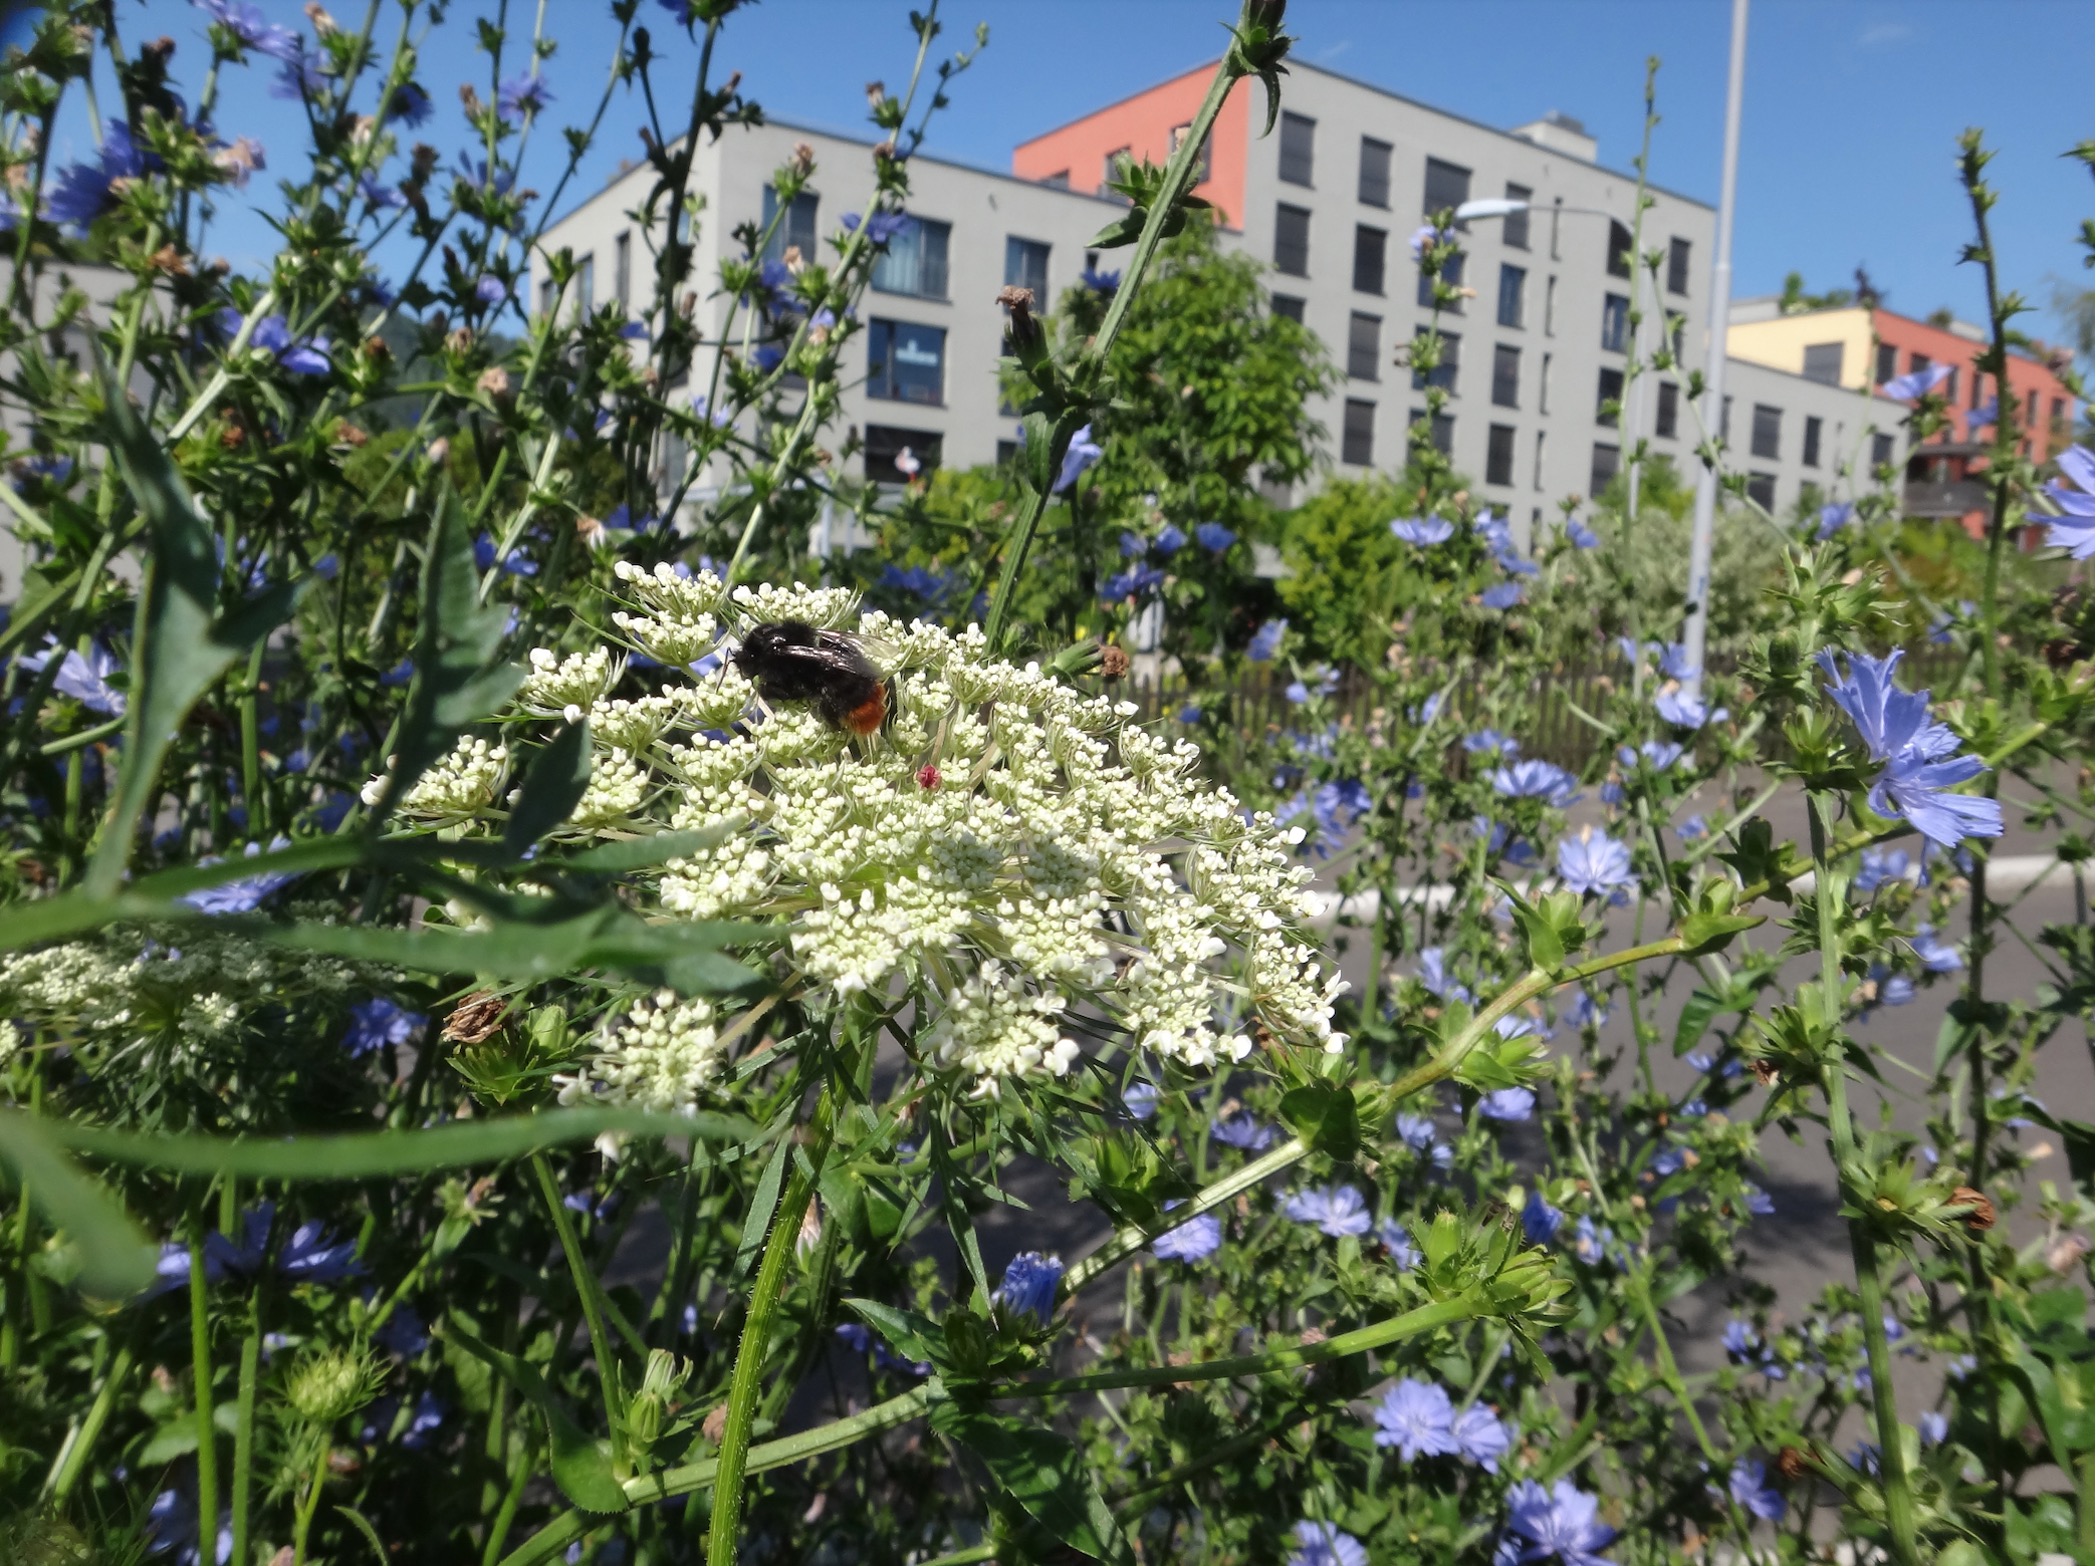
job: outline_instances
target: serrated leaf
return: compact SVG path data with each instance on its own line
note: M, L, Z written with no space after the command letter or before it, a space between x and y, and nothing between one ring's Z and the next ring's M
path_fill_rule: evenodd
M938 1405L932 1415L933 1427L986 1469L997 1489L1066 1546L1090 1558L1132 1566L1133 1554L1078 1450L1068 1439L1043 1426L950 1403Z
M1689 914L1682 922L1680 934L1689 955L1704 955L1722 950L1737 934L1765 923L1765 916L1704 912Z
M705 851L742 829L744 822L740 818L700 830L661 832L637 838L611 842L547 862L549 868L592 874L616 875L661 865Z
M1352 1092L1334 1083L1316 1080L1287 1091L1280 1103L1280 1114L1298 1134L1316 1150L1340 1162L1351 1160L1359 1146L1358 1114Z
M358 1510L345 1504L337 1504L335 1509L349 1520L365 1538L372 1548L380 1566L390 1566L391 1558L375 1528Z
M1135 243L1140 238L1146 218L1145 210L1134 208L1103 228L1088 241L1089 248L1102 249L1118 248Z
M898 1355L913 1362L943 1362L945 1355L944 1334L938 1325L920 1314L861 1298L847 1298L843 1303L883 1338Z
M1685 1055L1695 1048L1712 1022L1719 1016L1744 1010L1751 1004L1751 997L1723 996L1699 986L1692 991L1677 1022L1672 1051L1676 1057Z
M503 834L504 847L511 853L519 856L570 817L589 786L593 764L587 718L565 725L559 734L536 754L525 777Z

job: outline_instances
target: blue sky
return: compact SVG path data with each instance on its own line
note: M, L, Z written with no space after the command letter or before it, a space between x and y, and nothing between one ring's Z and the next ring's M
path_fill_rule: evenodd
M1956 135L1979 123L1996 149L1996 239L2007 282L2044 306L2055 281L2086 283L2074 229L2091 208L2090 179L2060 153L2091 133L2096 17L2086 0L1756 0L1750 29L1734 295L1774 292L1792 269L1816 289L1845 284L1861 261L1896 309L1919 316L1943 304L1976 319L1984 302L1977 268L1956 264L1970 221L1956 181ZM1610 166L1625 166L1637 143L1645 56L1662 58L1654 180L1713 204L1717 195L1728 6L1714 0L1297 0L1288 11L1300 58L1486 123L1511 127L1555 107L1584 120ZM1005 169L1013 144L1216 55L1234 0L943 0L944 46L962 46L977 19L989 23L990 45L958 82L926 148L935 155ZM912 52L906 4L877 0L769 0L729 19L719 55L776 119L861 131L866 80L905 80ZM545 0L559 51L546 67L558 94L525 182L550 189L555 127L580 121L593 107L614 33L596 0ZM219 126L261 136L280 175L304 131L293 107L268 97L259 68L224 81ZM437 100L444 147L457 140L457 81L486 82L486 62L471 55L470 19L499 0L462 0L420 75ZM201 17L180 0L117 8L129 36L173 35L179 74L193 80L205 63ZM571 194L592 192L637 145L638 101L619 96ZM657 81L686 82L696 53L646 0L641 14L666 58ZM228 211L214 242L239 264L265 254L270 232L254 217ZM294 0L261 0L274 18L298 26ZM85 122L61 131L62 152L85 148ZM2043 315L2026 323L2041 336L2063 333ZM530 17L529 0L512 0L512 16ZM337 0L346 21L363 7Z

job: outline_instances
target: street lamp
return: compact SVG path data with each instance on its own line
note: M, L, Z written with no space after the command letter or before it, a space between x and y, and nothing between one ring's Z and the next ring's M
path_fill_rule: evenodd
M1641 468L1635 457L1635 446L1643 427L1644 375L1639 373L1632 384L1630 405L1624 410L1625 425L1624 438L1634 453L1628 469L1626 503L1627 515L1634 524L1638 513ZM1487 198L1462 203L1453 210L1456 222L1507 217L1539 210L1533 202L1503 198ZM1642 315L1637 308L1641 266L1637 257L1631 257L1632 312L1641 322L1630 345L1633 362L1642 354ZM1629 230L1617 214L1598 208L1566 207L1554 204L1549 210L1552 216L1581 215L1604 217Z

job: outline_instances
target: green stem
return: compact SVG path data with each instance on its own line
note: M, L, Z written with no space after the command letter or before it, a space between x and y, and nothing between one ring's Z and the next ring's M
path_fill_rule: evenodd
M1857 1216L1848 1222L1864 1340L1872 1384L1872 1401L1878 1438L1886 1515L1894 1553L1901 1566L1921 1566L1916 1512L1892 1377L1891 1355L1884 1328L1884 1290L1876 1239L1867 1216ZM1835 797L1815 790L1809 795L1811 836L1817 876L1814 897L1817 911L1823 1003L1832 1014L1842 997L1842 892L1827 845ZM1828 1127L1839 1180L1846 1186L1857 1159L1855 1130L1847 1099L1847 1040L1838 1033L1821 1072L1828 1108ZM1869 1200L1864 1192L1843 1192L1859 1208Z
M251 1294L248 1328L242 1347L239 1376L237 1413L231 1484L231 1561L244 1562L249 1558L248 1550L255 1418L262 1336L263 1290L259 1280Z
M214 1422L214 1383L210 1351L210 1331L202 1207L199 1202L193 1218L188 1285L190 1313L192 1369L197 1436L196 1469L200 1560L215 1561L218 1514L217 1459Z
M510 1483L492 1520L482 1554L482 1566L495 1566L503 1542L507 1536L535 1468L528 1458L528 1449L521 1444L514 1460Z
M538 1151L532 1155L532 1167L561 1244L591 1336L591 1348L596 1359L615 1470L623 1471L626 1465L624 1404L615 1342L608 1327L596 1279L585 1258L571 1216L563 1203L546 1154Z
M331 1445L327 1432L321 1431L320 1446L307 1491L301 1503L294 1523L293 1566L305 1566L309 1534L324 1488ZM216 1561L215 1553L202 1558Z
M1103 367L1147 271L1185 194L1192 188L1196 160L1229 93L1244 74L1231 53L1219 66L1201 106L1168 167L1162 191L1150 209L1123 277L1087 355L1093 365ZM1031 489L1025 506L1008 537L1003 565L984 623L986 642L993 655L1000 648L1014 588L1052 495L1047 488ZM1084 408L1066 408L1054 424L1048 466L1051 473L1059 466L1076 431L1088 420Z
M135 1357L130 1345L118 1349L103 1377L87 1414L61 1447L45 1482L44 1494L54 1509L61 1508L82 1473L135 1362Z
M796 1160L785 1194L776 1210L756 1279L737 1352L717 1464L716 1497L708 1531L707 1566L735 1566L749 1450L760 1377L769 1353L772 1326L806 1210L828 1148L830 1094L825 1090L814 1143L808 1149L809 1174Z

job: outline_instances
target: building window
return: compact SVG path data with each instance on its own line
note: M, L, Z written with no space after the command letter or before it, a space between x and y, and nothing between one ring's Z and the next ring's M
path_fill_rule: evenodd
M1931 367L1932 361L1928 355L1916 352L1909 355L1908 370L1910 374L1920 373Z
M1607 270L1610 276L1627 279L1632 276L1634 258L1632 254L1633 236L1626 226L1612 219L1609 224L1607 262Z
M1874 385L1881 386L1897 376L1897 350L1893 345L1880 343L1876 351Z
M1310 210L1279 203L1276 209L1276 222L1273 260L1277 270L1286 275L1308 277Z
M1610 294L1605 296L1601 338L1601 346L1604 351L1623 352L1627 344L1629 302L1626 296Z
M1555 317L1557 298L1557 277L1553 274L1546 279L1546 290L1544 332L1546 336L1555 336Z
M1459 251L1444 264L1440 276L1442 281L1457 289L1462 288L1467 256ZM1422 308L1432 308L1434 304L1433 277L1422 271L1418 278L1417 303ZM1450 301L1444 308L1446 313L1462 313L1461 300Z
M1495 424L1489 427L1486 469L1486 483L1497 486L1511 487L1514 481L1513 474L1516 433L1515 427Z
M1015 440L1000 439L996 445L996 465L1002 468L1014 465L1022 448L1019 442Z
M765 247L764 259L782 261L788 248L797 248L802 258L811 261L818 259L818 213L819 199L813 192L803 191L793 198L790 208L775 229L771 226L779 215L777 194L774 188L768 185L763 189L763 225L771 236Z
M1110 187L1114 181L1121 177L1124 167L1132 160L1132 147L1124 146L1106 154L1102 160L1102 174L1096 191L1099 195L1120 198Z
M1959 379L1959 367L1952 366L1950 372L1943 389L1947 407L1955 407L1958 393Z
M1383 294L1385 277L1386 230L1357 224L1354 246L1353 269L1353 287L1355 291L1379 296Z
M951 224L913 217L891 238L885 250L877 256L870 277L871 287L877 291L944 300L948 293L948 260Z
M1375 404L1371 401L1349 398L1344 405L1342 452L1342 461L1351 465L1370 466L1374 460L1374 428Z
M1498 324L1503 327L1522 328L1526 272L1524 268L1502 263L1499 278L1498 305Z
M1676 314L1668 317L1670 336L1671 356L1676 366L1685 365L1685 333L1687 321L1684 315Z
M1535 436L1534 455L1533 488L1539 492L1545 490L1545 475L1547 440L1547 431L1538 429Z
M1820 464L1820 452L1823 423L1821 417L1807 416L1805 421L1801 457L1802 465L1817 468Z
M1590 467L1589 498L1600 498L1616 474L1619 463L1619 448L1615 445L1598 442L1593 446Z
M1357 312L1350 316L1347 361L1347 373L1350 378L1367 381L1379 380L1381 317Z
M1412 380L1414 389L1424 389L1429 383L1453 395L1455 393L1459 363L1460 336L1442 332L1439 337L1439 361L1430 376L1415 368ZM1427 334L1422 331L1414 338L1415 346L1425 341Z
M1804 351L1803 374L1806 379L1830 385L1839 385L1844 361L1844 343L1808 344Z
M615 297L623 312L631 304L631 232L622 230L614 240L614 279Z
M1509 248L1528 250L1530 242L1530 212L1525 208L1511 213L1502 222L1502 243ZM1507 200L1525 203L1531 202L1532 188L1510 182L1505 187L1505 196Z
M1283 182L1310 188L1313 183L1315 121L1308 117L1284 111L1281 117L1279 165L1279 179Z
M1561 260L1560 245L1560 235L1563 198L1559 196L1553 198L1550 234L1550 256L1553 261Z
M1046 243L1015 237L1007 237L1004 276L1005 285L1028 288L1033 292L1037 310L1045 310L1049 303L1048 269L1050 246Z
M1750 442L1751 456L1767 460L1780 460L1781 410L1775 407L1756 404L1753 409Z
M1209 181L1212 177L1213 130L1205 138L1195 160L1193 183L1197 185ZM1169 145L1171 156L1176 157L1193 127L1189 123L1174 127L1171 131Z
M1689 240L1677 237L1670 239L1668 257L1667 288L1670 293L1686 296L1689 291L1692 246Z
M1361 139L1357 198L1363 204L1386 209L1390 206L1390 189L1392 145L1366 136Z
M1678 435L1679 412L1679 387L1674 382L1659 382L1655 422L1655 436L1662 438L1674 438Z
M594 280L594 255L584 255L577 261L574 283L575 309L580 316L587 317L593 313L595 301Z
M1891 434L1872 432L1871 462L1873 469L1881 469L1891 464L1894 456L1894 438Z
M1538 383L1537 412L1546 415L1550 412L1550 390L1552 374L1553 355L1547 352L1542 355Z
M1596 420L1598 424L1612 428L1617 426L1625 379L1623 370L1603 367L1599 372L1597 391Z
M870 425L865 427L863 452L866 480L877 483L904 484L911 477L897 465L897 459L908 450L922 473L939 467L943 437L938 431Z
M1496 406L1518 408L1521 351L1518 346L1495 345L1493 370L1492 401Z
M1773 514L1776 502L1776 476L1768 473L1754 473L1749 475L1746 488L1748 499L1765 512Z
M1978 408L1981 402L1985 376L1977 370L1971 379L1969 394L1969 407Z
M866 395L870 398L938 405L943 403L944 352L946 333L945 328L875 318L869 322L869 362Z
M1471 174L1468 169L1430 157L1426 162L1423 211L1430 216L1444 210L1459 207L1469 200Z
M2059 426L2065 424L2067 417L2067 404L2065 399L2056 397L2051 400L2051 421L2054 426Z
M1452 415L1440 414L1432 417L1428 433L1429 440L1434 449L1444 456L1448 456L1452 453L1454 420ZM1427 410L1422 408L1413 410L1411 424L1417 425L1428 420Z
M1305 302L1301 297L1275 294L1270 297L1271 308L1274 314L1300 324L1304 322Z
M2025 424L2027 430L2037 425L2039 406L2039 393L2036 389L2032 389L2027 393L2025 411Z

